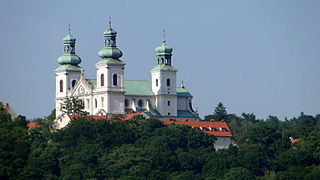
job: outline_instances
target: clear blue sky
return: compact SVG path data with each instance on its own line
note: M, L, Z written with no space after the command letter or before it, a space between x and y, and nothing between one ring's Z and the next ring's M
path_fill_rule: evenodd
M190 1L186 0L162 0L158 1L144 0L91 1L87 0L35 1L2 0L0 4L0 101L9 102L17 112L30 118L42 117L48 115L54 107L55 89L55 78L54 69L58 67L57 58L63 54L62 38L68 33L68 23L71 24L72 33L77 39L77 53L82 59L81 66L85 68L87 77L95 78L95 64L99 59L97 53L103 46L103 32L107 26L108 17L112 16L112 27L118 31L118 46L124 53L122 60L126 62L125 79L150 80L150 70L156 65L154 48L162 43L162 29L166 30L167 43L174 49L173 64L178 70L178 85L182 79L194 97L194 105L202 116L213 112L214 107L221 101L225 104L228 112L237 114L254 112L259 118L265 118L269 115L275 115L280 118L297 116L302 111L314 115L320 113L320 8L320 0L253 0L249 1L225 0Z

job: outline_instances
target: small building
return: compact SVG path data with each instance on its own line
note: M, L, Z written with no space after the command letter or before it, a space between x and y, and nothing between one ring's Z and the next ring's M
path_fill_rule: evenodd
M181 124L189 126L198 130L200 130L210 135L214 135L217 139L214 144L214 146L216 150L223 149L227 149L232 142L232 134L226 122L224 121L217 122L215 121L180 121L171 120L167 121L163 121L164 124Z
M2 108L6 110L11 116L11 117L13 120L17 118L18 116L11 106L10 105L9 103L6 103L6 105L2 105Z

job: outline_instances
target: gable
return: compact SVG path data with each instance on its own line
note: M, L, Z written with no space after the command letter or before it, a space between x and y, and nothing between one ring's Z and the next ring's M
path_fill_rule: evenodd
M73 96L81 96L86 94L90 94L92 90L90 86L91 86L87 81L86 79L82 78L80 78L80 79L75 86L74 90L73 88L70 95Z

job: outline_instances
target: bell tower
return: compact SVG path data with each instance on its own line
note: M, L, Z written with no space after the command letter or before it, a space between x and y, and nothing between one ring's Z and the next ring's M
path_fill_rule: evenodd
M80 77L82 69L79 65L81 63L81 59L80 57L76 55L75 48L76 38L70 34L70 26L69 28L69 34L65 37L63 39L64 51L63 55L58 58L58 62L60 65L56 70L55 68L56 82L56 117L58 117L61 113L60 109L60 105L63 101L68 95L68 92L73 88Z
M103 104L103 110L108 113L119 114L125 114L124 101L125 97L124 96L124 71L125 63L119 59L122 57L122 52L117 47L116 42L116 38L117 32L111 28L111 22L109 19L109 25L108 29L104 33L104 48L100 50L98 54L101 59L96 65L97 87L97 91L98 95L98 99L104 99ZM94 109L94 113L98 111L99 107Z
M177 105L176 82L176 74L177 70L172 66L172 60L171 62L172 53L173 49L166 44L166 40L164 38L162 45L161 45L155 49L157 58L157 65L151 71L151 76L152 90L156 97L156 108L162 116L177 116Z

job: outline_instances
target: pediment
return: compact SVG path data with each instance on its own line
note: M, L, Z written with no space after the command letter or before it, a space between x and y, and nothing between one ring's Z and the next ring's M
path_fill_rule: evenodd
M92 86L85 80L87 79L82 78L76 83L78 84L76 84L74 89L72 89L70 96L80 96L88 94L90 94L92 90L93 89L89 86Z

